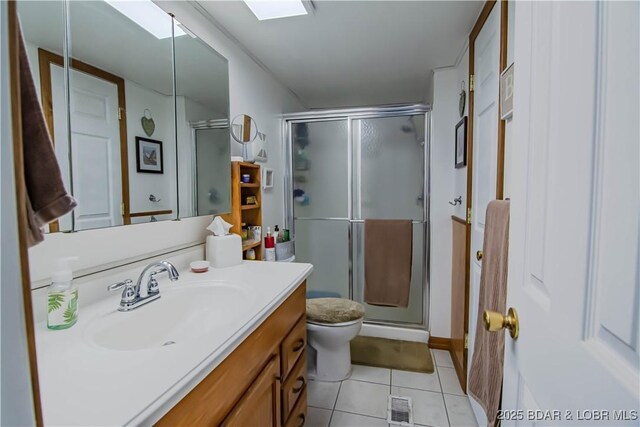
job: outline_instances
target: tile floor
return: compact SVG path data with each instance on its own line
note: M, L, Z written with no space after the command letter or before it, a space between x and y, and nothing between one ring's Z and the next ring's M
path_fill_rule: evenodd
M331 383L310 381L308 387L308 412L305 427L387 427L386 417L388 395L391 394L411 397L413 402L414 422L416 426L477 426L468 398L460 388L449 353L441 350L431 350L436 366L433 374L428 374L354 365L351 378L339 383Z

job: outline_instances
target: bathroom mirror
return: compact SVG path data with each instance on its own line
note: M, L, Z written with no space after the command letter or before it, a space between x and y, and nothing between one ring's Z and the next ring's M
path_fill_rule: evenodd
M68 6L69 28L69 54L72 59L69 74L69 84L71 171L74 197L78 199L78 206L73 213L73 230L81 230L176 218L176 158L173 105L171 17L162 13L153 34L127 17L124 12L103 1L69 1Z
M203 215L227 213L231 211L231 151L229 133L229 108L228 65L227 60L199 39L188 36L175 38L176 105L179 172L178 182L179 188L179 214L180 218ZM191 33L188 29L181 25L176 25L176 35L179 29Z
M255 121L250 115L241 114L233 118L232 125L232 136L237 142L245 144L253 141L257 137L258 131L257 125Z
M28 57L37 92L40 98L46 120L51 130L55 119L57 126L51 134L58 159L63 159L67 150L66 134L67 122L67 110L64 100L64 63L63 59L64 47L64 6L63 2L39 1L17 1L16 6L20 20ZM72 231L71 223L67 218L48 224L47 231ZM50 90L44 93L40 89L49 85L46 76L61 84L56 86L55 103L52 102ZM66 188L69 189L70 180L68 167L61 170ZM55 61L41 62L42 57L55 57ZM41 79L41 74L45 74L45 79Z
M152 2L60 1L18 1L18 7L35 81L40 90L41 99L66 187L78 201L78 207L71 213L50 224L47 231L77 231L230 211L230 161L228 67L227 61L182 25L174 25L171 17ZM153 26L137 21L131 9L152 17ZM67 53L70 60L65 60L64 31L65 23L68 27ZM174 72L174 53L171 42L175 42L175 77ZM63 20L67 8L67 23Z

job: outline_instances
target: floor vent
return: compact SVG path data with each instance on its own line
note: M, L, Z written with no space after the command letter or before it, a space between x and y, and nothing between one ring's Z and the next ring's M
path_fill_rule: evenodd
M412 409L412 401L410 397L407 397L390 395L388 399L388 423L394 425L413 427L414 425Z

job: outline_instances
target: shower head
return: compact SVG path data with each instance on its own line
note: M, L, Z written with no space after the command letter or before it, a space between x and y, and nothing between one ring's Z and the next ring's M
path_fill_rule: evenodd
M403 133L409 133L414 131L414 130L413 126L408 124L403 124L405 125L402 125L401 129Z
M418 134L414 121L414 117L413 116L409 116L408 121L410 123L406 123L401 126L401 129L403 133L413 133L415 139L419 146L424 146L424 139L421 138Z

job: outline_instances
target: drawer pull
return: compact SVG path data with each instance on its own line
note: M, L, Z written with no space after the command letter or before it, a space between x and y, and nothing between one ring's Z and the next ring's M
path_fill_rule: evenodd
M298 427L300 427L304 426L306 419L305 415L304 414L300 414L298 417L298 418L300 421L298 425Z
M306 379L302 376L301 376L296 379L296 383L300 382L300 385L296 387L295 385L292 389L292 392L295 394L299 393L304 387L306 383L305 380Z
M305 344L305 340L302 338L300 338L292 348L294 352L297 352L304 348Z

